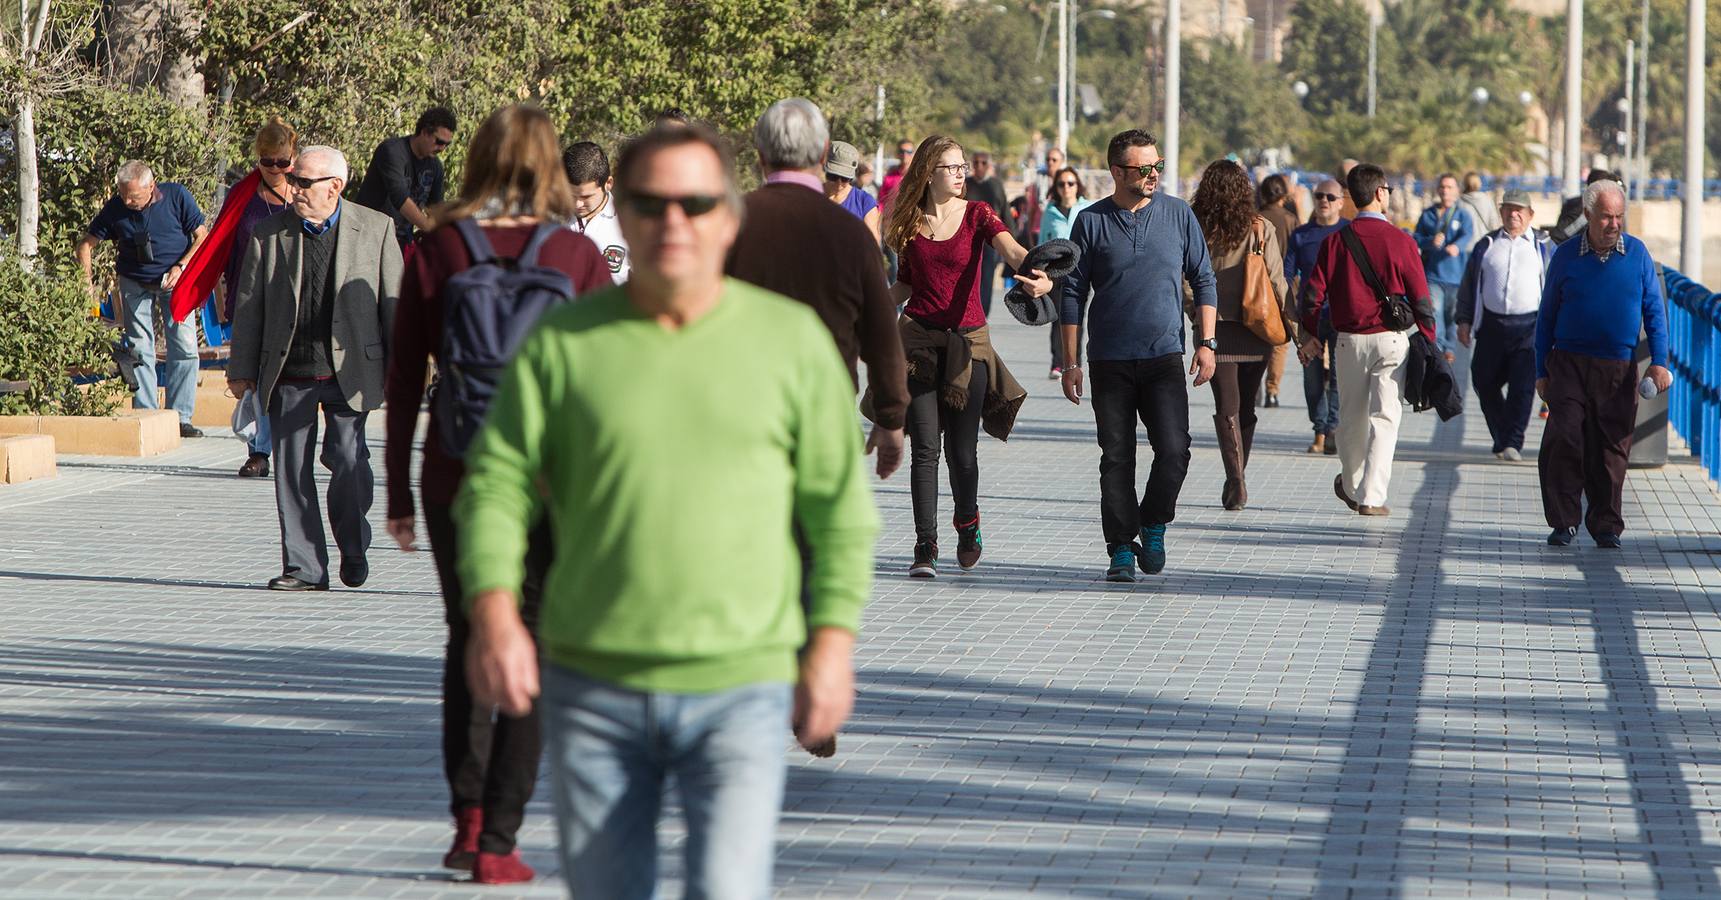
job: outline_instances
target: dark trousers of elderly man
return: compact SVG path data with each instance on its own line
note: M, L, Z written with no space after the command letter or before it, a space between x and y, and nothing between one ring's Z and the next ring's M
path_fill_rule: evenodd
M1492 452L1498 455L1508 450L1521 452L1529 419L1535 399L1535 346L1536 314L1498 315L1490 313L1475 337L1471 363L1472 382L1492 440Z
M1633 361L1605 359L1554 349L1547 358L1546 401L1550 410L1537 459L1546 520L1554 529L1575 528L1581 521L1592 536L1618 536L1623 532L1623 487L1637 411L1637 367Z
M364 430L369 412L381 405L386 367L386 344L398 295L402 261L390 218L354 204L342 204L337 215L315 230L295 216L278 215L258 225L241 274L229 377L255 381L260 395L266 397L275 459L275 491L281 531L282 574L268 583L275 590L327 590L329 583L329 556L314 472L318 461L330 472L326 511L341 558L340 578L349 588L366 582L371 528L367 517L374 497L374 477Z

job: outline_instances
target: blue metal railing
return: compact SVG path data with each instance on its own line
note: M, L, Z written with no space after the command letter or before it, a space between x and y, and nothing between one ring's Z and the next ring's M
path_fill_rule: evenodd
M1492 192L1521 189L1534 195L1564 195L1563 179L1556 176L1486 176L1482 177L1484 191ZM1662 178L1642 181L1642 195L1645 200L1676 200L1680 198L1680 179ZM1302 186L1312 188L1322 181L1332 176L1326 173L1298 170L1286 172ZM1721 179L1704 180L1704 195L1706 199L1721 197ZM1432 191L1432 186L1417 178L1411 191L1419 197ZM1634 184L1632 188L1634 195L1639 188Z
M1670 359L1673 381L1669 397L1669 423L1685 441L1711 480L1721 481L1721 296L1670 267L1663 267L1663 284L1669 303Z

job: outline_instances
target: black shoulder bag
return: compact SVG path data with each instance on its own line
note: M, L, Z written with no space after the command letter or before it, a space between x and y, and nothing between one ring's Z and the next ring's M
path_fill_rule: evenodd
M1340 232L1342 239L1367 283L1374 292L1381 307L1381 313L1384 326L1395 333L1407 331L1416 326L1414 310L1408 298L1401 294L1388 294L1383 283L1374 269L1366 251L1360 240L1355 234L1351 226L1347 225Z

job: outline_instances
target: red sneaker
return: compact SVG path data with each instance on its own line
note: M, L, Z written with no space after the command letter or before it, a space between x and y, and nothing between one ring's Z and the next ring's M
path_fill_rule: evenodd
M455 818L456 835L442 863L445 868L463 871L472 871L478 854L478 840L482 825L482 808L473 807L459 811Z
M484 884L510 884L528 882L534 879L536 874L533 869L523 862L519 851L516 849L507 855L478 852L473 871L473 882Z

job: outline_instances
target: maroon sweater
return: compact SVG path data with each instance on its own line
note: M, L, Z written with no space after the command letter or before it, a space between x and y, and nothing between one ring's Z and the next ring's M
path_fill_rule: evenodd
M391 345L385 393L386 409L385 461L388 519L414 516L415 510L411 487L411 453L424 392L428 361L440 349L443 338L443 310L440 291L446 279L470 267L471 259L457 229L443 226L423 237L403 274ZM612 285L608 265L590 239L565 228L545 242L539 253L539 264L566 272L574 284L578 296ZM425 503L451 505L465 471L461 461L445 452L436 438L436 413L432 410L420 485ZM498 257L511 257L521 252L536 226L526 225L501 228L485 226L484 231Z
M1342 333L1371 334L1384 332L1380 303L1351 256L1339 231L1335 231L1323 241L1308 283L1308 296L1302 319L1306 334L1316 334L1322 309L1330 304L1333 328ZM1429 292L1419 250L1413 238L1384 219L1370 217L1353 220L1352 227L1368 255L1371 264L1389 294L1403 294L1411 300L1420 328L1430 341L1436 340Z
M745 220L726 262L727 274L812 306L831 333L858 386L856 358L865 362L875 403L875 422L887 429L903 428L907 405L906 362L896 322L898 314L885 282L881 253L863 222L821 193L796 183L767 184L746 197Z

